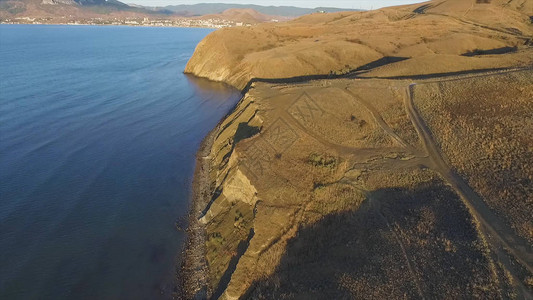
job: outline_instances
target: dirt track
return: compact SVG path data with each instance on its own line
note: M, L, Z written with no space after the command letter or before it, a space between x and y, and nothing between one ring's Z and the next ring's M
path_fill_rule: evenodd
M455 173L443 157L439 149L433 139L430 130L418 113L413 100L413 87L417 84L411 84L407 89L407 95L405 98L405 106L409 114L411 120L416 129L432 163L431 167L440 173L443 177L454 189L459 195L469 209L471 213L480 224L480 229L495 253L499 261L508 270L515 280L516 287L521 296L525 298L529 298L533 297L530 291L517 279L516 272L506 252L507 251L525 268L530 272L533 272L533 251L530 245L494 214L477 194L460 176Z
M522 298L533 298L533 294L519 281L516 268L513 264L512 259L516 259L524 268L533 274L533 250L530 244L518 235L488 207L483 200L466 182L463 178L454 172L434 141L430 130L427 126L415 107L413 99L413 87L418 84L414 83L405 88L404 105L410 119L422 142L426 153L421 153L403 140L388 126L376 108L346 88L345 91L357 102L361 103L372 115L374 119L384 132L404 148L395 149L391 148L379 149L361 149L334 144L310 131L287 113L284 114L292 121L291 125L297 127L308 134L321 143L342 153L349 153L360 157L364 152L383 153L394 151L404 151L416 157L416 161L405 161L401 162L404 166L422 162L430 168L438 172L455 191L459 195L474 217L480 224L480 230L494 253L496 260L500 262L513 277L516 290ZM470 77L480 77L493 75L496 73L492 72L488 74L478 74L462 76L461 78ZM430 82L438 82L442 80L458 80L456 79L446 79L435 77ZM516 70L503 70L499 73L513 72Z

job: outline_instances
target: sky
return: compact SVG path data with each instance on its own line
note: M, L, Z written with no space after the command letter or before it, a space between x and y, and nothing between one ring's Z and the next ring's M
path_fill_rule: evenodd
M147 6L160 6L186 4L207 3L220 3L243 4L254 4L268 6L272 5L277 6L292 6L312 8L319 7L334 7L356 9L376 9L381 7L422 2L424 2L419 0L275 0L271 1L259 0L197 0L130 0L124 1L123 2Z

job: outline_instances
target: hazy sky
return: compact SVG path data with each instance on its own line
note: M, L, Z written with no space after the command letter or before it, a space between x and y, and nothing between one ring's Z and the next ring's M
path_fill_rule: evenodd
M255 4L267 6L273 5L278 6L284 5L285 6L293 6L314 8L315 7L334 7L360 9L374 9L386 6L423 2L424 1L410 0L337 0L275 0L271 1L251 0L216 0L212 1L208 0L131 0L123 0L123 2L149 6L160 6L185 4L208 3L227 3L250 4Z

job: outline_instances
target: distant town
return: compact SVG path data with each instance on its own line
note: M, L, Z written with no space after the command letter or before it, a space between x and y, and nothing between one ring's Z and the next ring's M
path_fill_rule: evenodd
M46 17L40 18L22 17L0 20L0 24L52 24L75 25L112 25L135 26L171 27L190 27L213 28L238 27L243 26L251 26L252 24L216 18L204 19L185 18L165 19L151 19L146 17L142 18L126 18L122 19L118 18L112 18L106 19L102 18L74 19L67 17L56 18ZM271 22L279 22L276 19L272 19Z

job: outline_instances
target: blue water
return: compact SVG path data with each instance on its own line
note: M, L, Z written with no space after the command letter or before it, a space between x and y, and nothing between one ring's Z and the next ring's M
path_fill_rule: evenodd
M196 151L202 139L235 104L239 97L237 92L222 85L186 77L182 72L197 43L211 31L202 29L166 28L0 25L0 299L147 299L170 298L174 284L177 259L184 240L184 233L176 230L175 221L187 213Z

